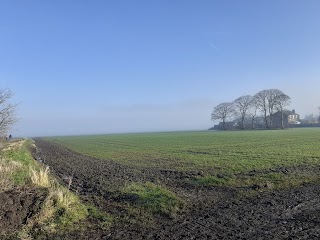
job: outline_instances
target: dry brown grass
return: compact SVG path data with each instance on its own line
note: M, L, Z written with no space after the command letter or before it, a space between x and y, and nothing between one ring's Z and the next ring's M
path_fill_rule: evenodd
M27 140L20 140L18 141L11 142L7 144L6 143L2 151L8 151L20 148Z
M50 187L51 185L51 181L49 175L49 168L50 167L46 166L42 168L39 169L41 170L35 170L34 168L30 167L29 169L29 173L32 184L36 185L34 186L45 187Z

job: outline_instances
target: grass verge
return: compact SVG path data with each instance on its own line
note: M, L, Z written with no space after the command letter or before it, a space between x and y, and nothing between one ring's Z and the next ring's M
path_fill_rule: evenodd
M7 144L1 151L0 156L0 191L3 192L13 188L33 188L35 189L46 188L48 193L43 203L40 211L35 216L28 220L27 224L17 232L10 234L17 239L33 239L33 235L52 234L56 232L71 231L84 226L81 223L86 221L90 218L98 218L104 228L111 226L112 219L94 207L82 204L78 196L59 184L54 178L50 176L49 166L44 166L34 160L30 152L30 148L33 144L31 140L22 140L17 142ZM6 236L0 234L1 238L10 237Z

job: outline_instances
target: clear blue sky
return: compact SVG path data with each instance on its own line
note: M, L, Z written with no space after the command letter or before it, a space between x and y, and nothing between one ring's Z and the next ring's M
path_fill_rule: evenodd
M0 88L10 88L15 94L14 101L20 103L17 112L20 121L14 127L13 134L21 136L35 136L146 131L208 129L212 124L210 114L214 106L225 101L232 101L241 95L252 94L267 88L278 88L293 98L291 107L303 116L308 113L316 113L320 102L320 0L298 1L294 0L254 1L194 1L183 0L139 1L84 1L80 0L30 1L2 0L0 4Z

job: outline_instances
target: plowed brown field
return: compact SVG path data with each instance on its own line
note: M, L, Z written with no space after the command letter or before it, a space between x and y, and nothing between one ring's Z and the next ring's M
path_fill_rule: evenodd
M89 204L93 204L103 211L116 217L120 221L114 221L112 228L104 229L99 226L94 227L90 230L62 234L48 237L54 239L204 239L320 239L320 186L316 183L279 191L271 190L261 192L249 190L252 194L239 194L243 189L220 187L203 187L192 184L187 181L201 175L200 171L188 171L182 172L171 170L152 169L122 165L111 160L94 158L74 152L58 144L40 139L34 139L38 150L35 157L50 166L51 170L62 182L69 176L74 177L70 188L79 194L82 200ZM176 216L170 217L158 214L154 216L152 221L141 220L138 215L131 217L128 208L134 200L129 196L119 195L119 189L131 182L153 182L165 186L187 202L184 211ZM320 168L309 170L320 174ZM302 169L295 169L296 172Z

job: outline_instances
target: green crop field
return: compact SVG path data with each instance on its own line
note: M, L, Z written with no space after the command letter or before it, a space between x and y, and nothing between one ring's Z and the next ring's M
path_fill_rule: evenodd
M184 170L201 170L207 172L215 170L224 173L230 172L237 173L255 170L269 169L283 166L320 165L320 129L316 128L310 129L297 129L281 130L259 131L240 131L218 132L213 131L193 132L146 133L136 134L124 134L81 136L59 137L49 138L49 140L59 143L77 152L103 159L111 159L129 165L154 168Z

